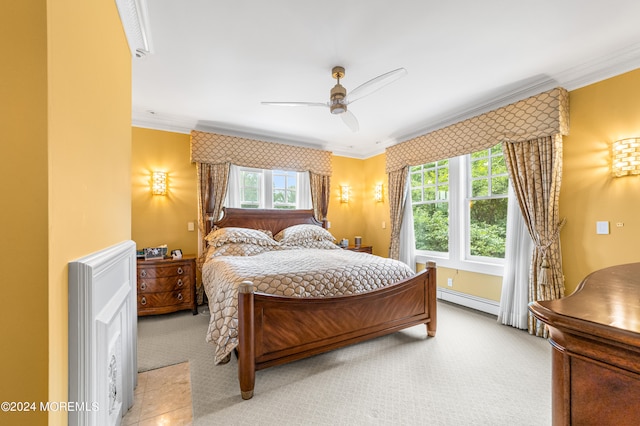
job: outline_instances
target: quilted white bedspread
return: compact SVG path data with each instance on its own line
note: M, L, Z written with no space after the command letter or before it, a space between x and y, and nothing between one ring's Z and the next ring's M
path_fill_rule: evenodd
M216 364L223 360L237 345L237 290L242 281L252 281L257 292L295 297L318 297L347 295L365 292L395 283L414 274L406 264L395 260L349 250L297 249L271 251L252 256L220 256L209 258L203 267L202 274L203 282L209 301L211 317L206 340L215 345L215 360Z

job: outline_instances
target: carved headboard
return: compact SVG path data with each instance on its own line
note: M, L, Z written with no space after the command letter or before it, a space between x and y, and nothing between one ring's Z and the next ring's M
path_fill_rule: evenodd
M290 226L300 224L310 224L320 226L323 224L315 218L312 210L294 210L272 209L252 209L230 208L223 208L223 217L218 221L213 223L213 226L218 228L229 227L238 227L267 230L271 231L273 235ZM207 235L213 229L208 221Z

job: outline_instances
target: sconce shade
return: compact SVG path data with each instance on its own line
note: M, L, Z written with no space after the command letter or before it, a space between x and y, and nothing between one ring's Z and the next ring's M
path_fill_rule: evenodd
M167 176L166 172L158 171L154 171L152 174L152 186L151 190L153 195L167 195Z
M341 185L341 189L340 198L341 203L348 203L349 201L349 186L347 185Z
M378 184L375 186L374 193L374 200L377 202L382 202L383 200L383 184Z
M630 138L626 139L620 140L614 142L612 148L612 171L614 176L619 177L630 175L640 175L640 138Z

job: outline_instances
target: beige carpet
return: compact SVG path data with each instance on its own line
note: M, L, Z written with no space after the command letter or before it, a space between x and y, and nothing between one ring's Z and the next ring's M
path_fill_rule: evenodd
M138 354L140 371L190 360L194 425L388 425L551 425L551 348L547 341L497 323L495 317L439 301L438 329L436 338L426 338L425 326L417 326L398 333L286 365L257 372L255 397L246 402L240 399L235 358L227 365L214 366L210 345L204 342L208 319L206 313L194 316L189 312L139 318Z

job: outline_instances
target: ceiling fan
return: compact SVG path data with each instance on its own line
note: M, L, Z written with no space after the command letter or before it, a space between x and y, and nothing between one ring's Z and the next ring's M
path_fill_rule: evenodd
M406 75L407 73L406 69L400 68L380 75L368 81L357 87L348 94L345 88L340 84L340 80L345 76L345 69L341 66L335 66L332 70L332 77L337 80L337 84L331 89L329 101L325 103L317 102L260 102L264 105L287 106L328 107L331 113L340 116L345 124L354 132L359 131L359 125L358 121L351 111L347 109L348 105L362 98L371 94L389 84Z

